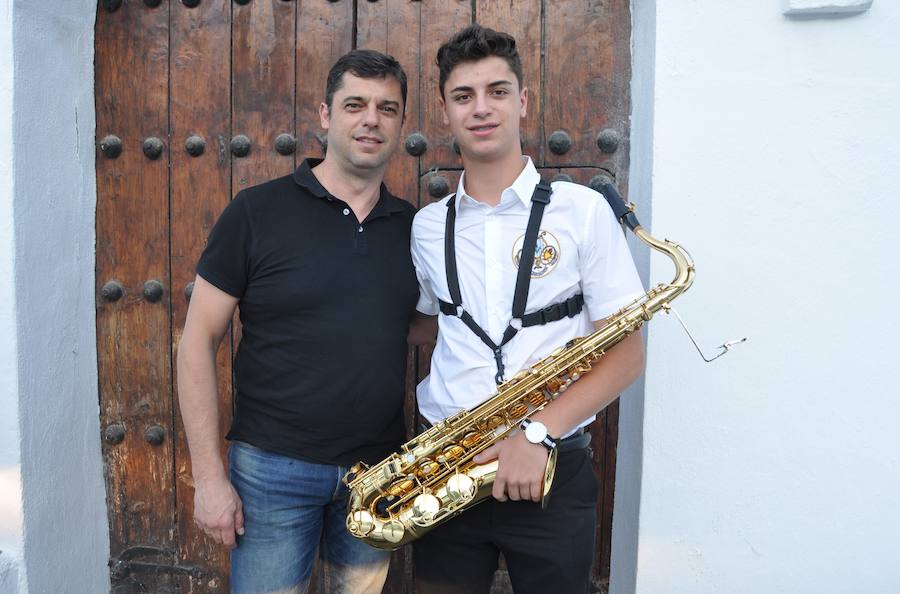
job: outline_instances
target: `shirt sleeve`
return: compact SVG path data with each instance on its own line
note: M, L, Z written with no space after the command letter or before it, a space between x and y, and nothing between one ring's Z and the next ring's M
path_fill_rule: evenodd
M597 194L595 206L586 218L582 249L580 255L582 286L585 302L591 320L595 322L607 317L644 293L643 288L627 243L621 228L614 216L611 209L601 195Z
M411 253L417 279L419 286L419 298L415 309L424 314L433 316L439 313L438 299L433 292L422 259L416 236L416 224L414 220L411 235Z
M197 274L216 287L232 296L240 299L246 290L251 266L251 228L246 198L240 193L224 210L210 233L206 246L198 262L196 270Z

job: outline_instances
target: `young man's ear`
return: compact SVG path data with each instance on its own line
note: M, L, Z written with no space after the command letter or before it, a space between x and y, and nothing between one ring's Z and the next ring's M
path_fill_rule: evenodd
M450 123L446 110L446 103L443 97L439 96L438 98L439 104L441 108L441 112L444 126L448 126Z
M520 116L524 118L527 116L528 88L526 87L521 90L520 95Z
M328 130L329 126L329 122L330 114L329 109L326 103L322 102L319 107L320 124L323 130Z

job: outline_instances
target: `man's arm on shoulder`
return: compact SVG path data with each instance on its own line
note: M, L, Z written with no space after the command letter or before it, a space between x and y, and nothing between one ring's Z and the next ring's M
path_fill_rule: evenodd
M177 359L178 399L190 452L195 490L194 501L194 521L216 541L232 548L235 544L235 532L243 535L243 519L241 501L226 477L221 452L222 436L219 429L218 393L216 375L216 353L232 319L238 299L220 290L198 275L195 281L184 329L178 348Z

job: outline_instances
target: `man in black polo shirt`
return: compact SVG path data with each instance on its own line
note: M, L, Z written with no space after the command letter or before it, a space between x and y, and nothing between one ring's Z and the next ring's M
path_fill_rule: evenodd
M402 410L408 330L419 291L408 248L414 207L390 194L381 182L388 160L399 142L407 89L404 71L392 57L361 49L345 55L331 68L319 116L329 138L325 160L307 159L293 174L240 192L222 214L198 263L196 281L178 354L179 399L191 454L195 493L194 521L211 537L232 549L231 587L233 592L305 592L315 552L319 548L329 592L381 592L389 556L351 537L344 527L347 489L340 480L349 466L360 460L373 463L395 450L404 437ZM228 476L221 455L214 354L238 306L243 333L234 364L236 388L235 415L229 434Z

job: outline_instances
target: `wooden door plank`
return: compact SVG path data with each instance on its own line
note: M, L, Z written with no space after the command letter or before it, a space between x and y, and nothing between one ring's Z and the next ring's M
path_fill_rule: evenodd
M554 130L564 131L571 138L571 147L566 153L558 155L549 150L545 151L547 165L572 166L598 165L610 163L609 167L627 168L627 149L626 145L629 109L630 51L630 16L628 0L559 0L545 3L545 34L544 129L548 142ZM607 128L620 132L622 141L615 158L597 149L597 134Z
M117 558L128 548L141 545L170 551L174 546L173 527L175 512L172 490L172 419L168 247L168 170L164 152L155 162L144 155L141 146L148 137L165 141L167 132L168 12L164 5L152 10L139 3L130 3L111 13L101 5L96 22L96 82L97 138L99 147L108 134L122 139L121 155L108 159L100 149L97 153L97 330L100 403L112 558ZM161 428L162 442L151 446L146 436L147 429ZM107 299L112 281L120 283L123 293L117 300ZM148 287L151 300L142 295L146 281L157 281L163 292ZM116 426L123 431L121 443L116 443ZM139 86L131 83L136 78L146 83Z
M324 155L319 138L324 138L319 119L318 110L320 103L324 101L327 74L332 65L339 57L353 48L354 0L338 0L334 2L300 1L298 8L296 40L296 119L298 143L297 160L308 157Z
M407 152L404 147L405 140L410 135L417 132L421 133L419 48L418 44L422 2L359 2L357 12L357 47L386 53L396 58L406 72L408 85L406 115L401 134L401 145L393 157L385 175L385 183L394 194L416 205L418 188L419 158Z
M528 100L527 115L521 123L521 133L523 152L531 157L537 166L542 165L544 161L543 153L545 148L541 119L542 97L542 25L541 18L542 4L540 0L478 0L476 4L476 14L478 22L486 27L508 33L516 39L516 46L519 52L523 67L523 85L528 91Z
M232 140L245 135L250 141L250 150L246 156L232 154L232 192L236 194L241 189L292 173L294 166L294 153L282 154L275 149L276 138L281 134L295 135L294 95L295 91L296 27L295 20L298 3L279 0L256 0L244 5L234 3L233 9L232 54Z
M227 0L204 0L192 8L180 2L172 2L171 31L172 54L171 59L171 227L172 231L171 260L173 283L173 351L177 347L187 310L186 288L195 276L195 266L210 230L232 195L229 146L230 136L231 1ZM206 537L193 523L193 486L189 454L180 418L177 414L178 436L176 454L176 497L178 509L179 563L202 567L206 573L201 578L183 577L179 580L180 592L227 591L227 550ZM219 380L219 396L220 434L224 436L231 421L231 362L230 343L225 340L217 355L217 372ZM196 157L188 153L185 143L193 135L205 140L205 150Z
M440 106L439 73L435 60L438 48L454 34L470 24L473 19L471 3L467 0L448 0L441 2L425 2L422 6L421 32L420 36L422 103L422 129L429 142L429 149L421 158L421 169L423 173L435 167L445 168L461 168L461 161L453 148L453 138L448 127L443 124L442 110Z
M606 442L602 446L598 443L599 439L595 438L594 444L595 456L600 456L596 452L603 450L602 466L598 469L602 472L601 494L597 509L598 521L596 537L597 541L596 563L593 572L593 580L608 584L610 573L612 521L613 516L618 434L619 400L617 399L605 409L604 430L602 437ZM602 422L598 414L597 424Z

